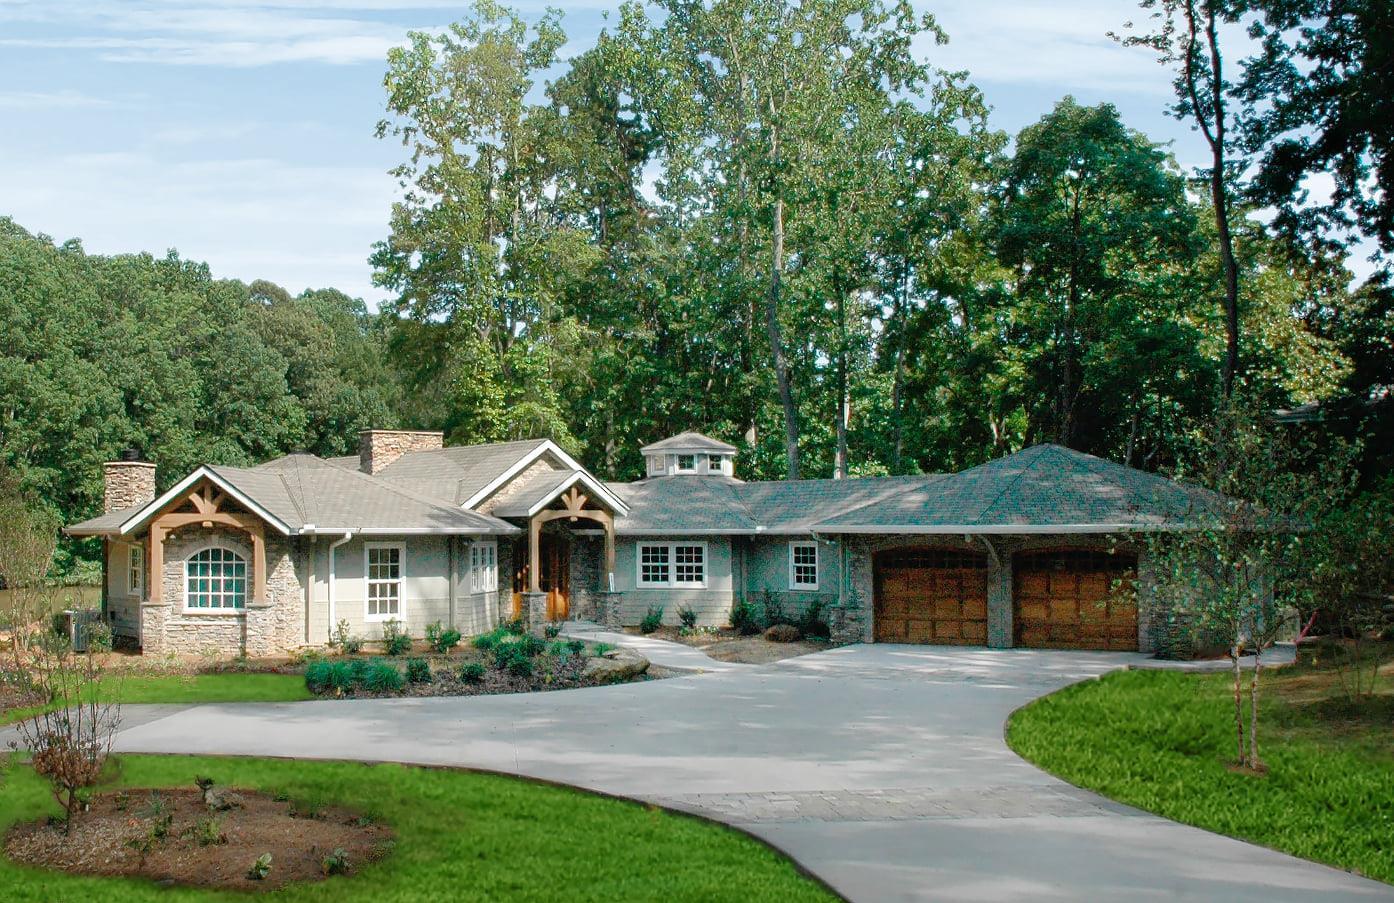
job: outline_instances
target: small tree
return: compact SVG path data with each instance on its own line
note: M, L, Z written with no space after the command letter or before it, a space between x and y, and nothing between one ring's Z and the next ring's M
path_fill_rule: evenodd
M1191 467L1181 475L1200 486L1182 520L1186 529L1147 536L1158 604L1186 620L1188 629L1199 635L1224 639L1232 667L1237 763L1253 769L1263 768L1257 740L1262 653L1294 624L1293 593L1289 580L1299 559L1303 520L1311 490L1293 468L1293 450L1239 403L1225 404L1196 450ZM1246 693L1242 678L1241 655L1252 651L1255 661ZM1246 732L1245 697L1249 703Z

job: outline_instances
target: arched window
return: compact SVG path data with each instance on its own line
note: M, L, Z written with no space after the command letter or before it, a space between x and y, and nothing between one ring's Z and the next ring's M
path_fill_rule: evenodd
M192 610L225 610L245 608L247 591L247 567L245 559L230 549L219 547L211 547L203 550L190 557L186 563L185 607Z

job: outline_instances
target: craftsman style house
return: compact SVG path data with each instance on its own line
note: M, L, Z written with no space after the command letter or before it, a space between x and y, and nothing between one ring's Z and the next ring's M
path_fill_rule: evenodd
M1145 550L1134 541L1140 531L1180 528L1203 494L1178 483L1057 446L1040 445L957 474L750 483L739 480L735 446L686 432L642 448L647 475L634 483L605 483L547 439L447 448L439 432L372 430L361 433L358 457L327 459L297 453L250 468L202 466L157 496L154 465L130 459L106 464L106 513L66 529L73 536L102 536L105 552L104 609L115 630L150 652L271 654L326 643L341 620L357 635L373 639L390 619L419 635L436 620L473 635L514 616L538 625L545 619L584 618L615 626L636 624L651 607L661 607L670 623L687 607L705 624L724 624L736 599L778 603L789 613L817 602L836 640L1151 650L1160 617L1152 603Z

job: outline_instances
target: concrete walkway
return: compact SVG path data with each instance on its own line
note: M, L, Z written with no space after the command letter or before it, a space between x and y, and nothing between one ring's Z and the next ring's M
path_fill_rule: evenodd
M554 780L701 813L744 827L781 848L852 900L1231 900L1394 899L1394 888L1128 809L1053 779L1016 757L1003 742L1003 723L1013 708L1061 686L1139 662L1138 655L877 645L846 647L778 663L620 686L510 696L206 705L169 713L124 729L116 745L124 752L243 754L472 766Z

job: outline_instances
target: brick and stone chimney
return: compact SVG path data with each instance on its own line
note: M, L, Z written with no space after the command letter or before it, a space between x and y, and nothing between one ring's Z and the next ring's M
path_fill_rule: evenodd
M407 452L439 449L443 448L443 431L375 430L365 430L360 433L360 470L365 473L376 474Z
M139 453L132 448L122 454L122 460L104 463L104 512L109 512L137 507L152 501L156 497L155 464L139 460Z

